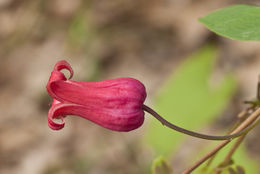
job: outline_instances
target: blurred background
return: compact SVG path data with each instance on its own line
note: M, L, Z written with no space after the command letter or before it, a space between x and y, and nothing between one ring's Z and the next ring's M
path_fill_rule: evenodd
M154 108L170 121L178 125L189 129L211 134L224 134L234 123L236 119L236 114L244 108L243 101L255 98L257 81L260 70L260 43L235 41L218 36L206 29L197 19L215 10L229 5L241 3L260 5L259 1L239 0L220 0L216 1L200 0L134 0L130 1L118 0L109 1L105 0L0 0L0 109L1 113L0 126L0 174L146 174L151 173L152 161L157 157L162 155L177 174L190 165L217 143L188 137L175 132L164 127L148 114L142 127L134 131L126 133L119 133L104 129L86 120L75 117L66 117L66 127L60 131L52 131L47 124L47 115L51 100L46 91L45 87L51 72L56 62L62 59L67 60L73 68L75 73L73 80L94 81L122 77L130 77L137 78L145 84L148 95L146 103ZM248 135L244 144L235 155L234 161L243 166L250 174L259 173L260 149L260 125ZM220 154L219 159L225 157Z

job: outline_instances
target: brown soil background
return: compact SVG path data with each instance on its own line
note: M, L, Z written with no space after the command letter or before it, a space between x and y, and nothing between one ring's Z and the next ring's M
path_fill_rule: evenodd
M153 152L141 142L145 126L131 133L117 133L109 131L89 122L75 117L66 118L66 127L61 131L56 132L49 129L47 125L47 113L51 101L45 89L50 73L55 63L62 58L70 62L75 71L75 80L98 80L129 76L139 79L146 85L148 94L147 102L151 103L161 85L180 63L195 50L210 42L215 42L221 51L214 71L222 73L232 72L236 77L239 85L236 95L216 124L221 125L229 125L234 118L226 118L225 114L236 113L242 108L241 101L255 97L256 84L260 68L260 42L238 42L220 37L209 31L197 21L198 18L212 11L232 4L241 3L260 5L259 1L237 0L220 0L216 1L204 0L136 0L129 1L117 0L110 1L104 0L94 0L88 1L72 0L0 0L0 109L1 113L0 126L0 174L80 174L84 173L93 174L132 174L149 173L150 161L153 157ZM259 140L260 128L259 125L248 137L246 141L248 152L254 158L259 160L260 156ZM86 21L86 31L81 35L71 29L72 23L79 17ZM178 171L186 164L170 164Z

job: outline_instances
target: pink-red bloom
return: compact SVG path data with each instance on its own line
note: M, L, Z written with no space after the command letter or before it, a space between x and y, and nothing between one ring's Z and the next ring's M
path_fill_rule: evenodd
M49 127L55 130L63 129L65 123L63 118L67 115L76 115L89 120L105 128L117 131L130 131L142 126L144 119L144 112L142 109L143 103L146 97L146 93L144 85L138 80L131 78L121 78L96 82L83 82L70 80L73 75L73 71L70 65L63 59L56 64L46 87L49 94L53 99L51 107L48 114L48 123ZM64 74L59 70L66 69L71 73L69 79L66 78ZM53 121L54 118L63 120L61 124Z

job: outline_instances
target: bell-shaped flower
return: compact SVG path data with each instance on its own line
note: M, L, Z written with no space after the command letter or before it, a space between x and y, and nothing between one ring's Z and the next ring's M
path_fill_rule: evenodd
M74 115L82 117L95 123L105 128L116 131L130 131L142 126L144 119L144 112L142 109L143 104L146 97L146 91L144 85L138 80L131 78L120 78L109 80L94 82L83 82L70 80L73 75L73 71L70 65L63 59L56 64L46 87L49 94L53 99L51 107L48 114L48 123L49 127L55 130L63 129L65 123L63 118L68 115ZM67 69L71 74L68 80L61 71L63 69ZM54 119L62 119L61 123L54 122Z

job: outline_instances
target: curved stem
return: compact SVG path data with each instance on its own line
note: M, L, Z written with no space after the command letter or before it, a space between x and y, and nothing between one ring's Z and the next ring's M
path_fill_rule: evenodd
M185 134L195 137L208 140L230 140L232 139L240 136L247 133L248 132L253 128L255 127L257 123L253 124L253 125L242 130L236 133L228 135L222 136L215 136L203 134L191 131L177 126L169 122L159 115L159 114L149 107L145 105L142 106L143 110L149 113L162 123L164 125L172 129Z

